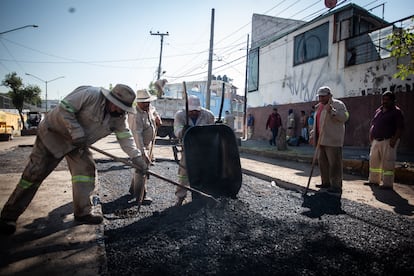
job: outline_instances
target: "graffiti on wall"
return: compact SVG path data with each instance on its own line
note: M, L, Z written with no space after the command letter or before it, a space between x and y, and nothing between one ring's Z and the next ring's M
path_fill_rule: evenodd
M318 70L314 69L314 66L298 66L301 68L293 71L293 75L286 78L284 84L289 90L292 96L298 97L298 102L302 101L307 102L314 101L316 98L317 89L322 86L326 86L339 87L344 86L341 76L337 74L333 74L328 65L328 58L321 67L318 67L322 69ZM314 73L320 71L316 74Z
M394 79L386 70L386 66L372 66L368 67L360 66L363 73L363 78L356 83L350 79L348 84L343 78L344 72L339 74L332 70L328 65L327 59L322 66L317 66L317 70L314 65L306 66L299 66L297 70L293 70L292 75L285 77L283 85L289 89L289 93L295 97L295 102L308 102L316 100L317 89L322 86L329 86L334 89L334 94L337 98L369 95L374 94L380 94L388 90L395 92L410 92L414 91L414 84L410 78L404 81L398 79Z

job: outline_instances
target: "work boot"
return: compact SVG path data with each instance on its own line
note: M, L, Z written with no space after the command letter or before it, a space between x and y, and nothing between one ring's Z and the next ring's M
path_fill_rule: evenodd
M102 223L103 219L102 215L88 214L89 215L79 216L75 216L75 220L80 223L89 224L98 224Z
M0 234L5 235L12 235L16 230L16 223L15 221L11 221L2 219L0 219Z
M153 201L152 198L145 195L144 199L142 201L141 205L145 205L146 206L151 205Z

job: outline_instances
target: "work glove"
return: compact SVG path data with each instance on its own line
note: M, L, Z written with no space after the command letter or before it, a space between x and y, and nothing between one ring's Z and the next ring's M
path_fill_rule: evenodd
M144 160L142 156L138 156L131 159L132 163L137 166L142 174L146 174L148 170L148 165L146 161Z
M87 138L84 136L80 136L82 137L79 137L72 139L72 144L77 147L79 148L83 148L86 147L87 143Z

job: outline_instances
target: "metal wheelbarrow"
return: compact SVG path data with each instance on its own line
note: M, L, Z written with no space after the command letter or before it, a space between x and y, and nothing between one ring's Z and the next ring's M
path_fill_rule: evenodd
M191 127L186 133L183 138L183 144L186 161L186 166L190 187L198 189L215 197L227 197L236 198L242 183L242 176L239 152L235 135L232 129L226 125L220 124L214 124L216 125L198 126Z

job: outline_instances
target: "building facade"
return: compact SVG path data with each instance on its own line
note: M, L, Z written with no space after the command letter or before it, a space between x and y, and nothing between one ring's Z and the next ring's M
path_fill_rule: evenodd
M291 106L300 106L309 114L312 105L316 103L316 92L319 87L326 85L332 87L334 98L348 99L351 117L364 118L366 122L362 125L347 123L347 132L357 131L362 138L356 140L352 138L345 139L345 144L355 146L366 146L369 121L375 109L380 103L380 98L365 98L371 95L379 95L387 89L397 93L411 93L405 99L412 101L414 86L412 76L404 80L393 78L399 63L407 63L410 59L397 59L390 56L389 42L389 35L397 28L406 28L413 25L413 21L409 18L405 18L393 23L389 23L371 14L364 9L354 4L349 4L308 22L299 22L295 20L286 19L270 20L268 16L253 15L252 26L252 47L249 53L249 68L247 102L248 109L260 117L261 112L266 113L270 106L279 106L282 110L287 109ZM369 114L357 114L361 107L355 106L365 101L371 101ZM276 24L275 31L268 37L254 35L264 33L263 28L272 26ZM264 139L268 136L266 132L261 132L259 128L255 133L257 139ZM408 121L414 118L411 109L404 111ZM413 135L409 129L403 136ZM295 114L298 118L301 110L295 110ZM281 113L283 119L287 114ZM355 96L358 100L354 101Z

